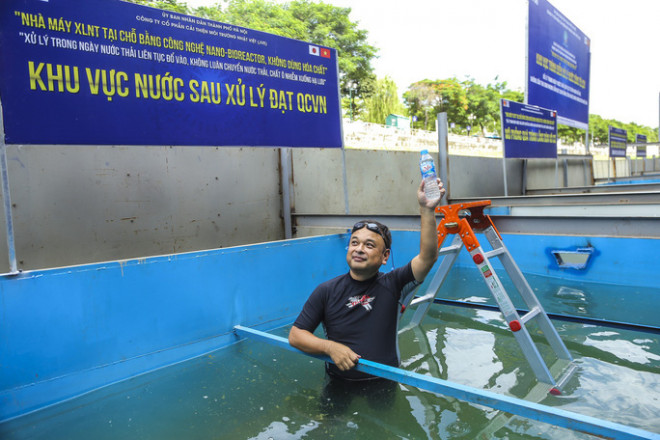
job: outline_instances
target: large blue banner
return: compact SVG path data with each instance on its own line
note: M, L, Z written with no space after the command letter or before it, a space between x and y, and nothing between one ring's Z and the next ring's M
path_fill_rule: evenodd
M558 111L558 123L584 129L588 128L589 100L590 51L590 40L585 34L546 0L528 0L529 5L528 22L528 47L526 103L552 109Z
M627 130L613 127L609 126L608 136L609 150L610 157L626 157L627 145Z
M501 99L501 109L502 137L504 145L504 158L557 158L557 112L508 100Z
M114 0L1 0L0 5L0 98L2 102L6 144L76 144L342 147L341 121L336 50L231 25Z

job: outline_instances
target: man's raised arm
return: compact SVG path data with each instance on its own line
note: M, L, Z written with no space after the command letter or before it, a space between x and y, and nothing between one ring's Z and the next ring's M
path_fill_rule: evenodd
M435 209L444 195L445 190L440 179L438 179L438 184L441 194L440 198L435 200L428 200L425 195L424 190L424 184L423 180L418 188L417 196L420 207L421 226L420 241L420 251L418 255L414 257L411 263L414 276L417 281L422 282L437 260L438 256L438 248L437 227L435 217Z

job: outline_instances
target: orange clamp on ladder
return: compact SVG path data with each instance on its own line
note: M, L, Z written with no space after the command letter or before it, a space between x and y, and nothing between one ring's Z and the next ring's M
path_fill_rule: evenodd
M424 294L410 293L403 301L404 309L411 305L418 305L408 327L419 326L456 260L461 249L465 247L490 291L538 380L552 386L550 392L556 395L575 370L572 358L540 303L504 244L500 235L489 216L483 213L484 208L490 205L490 200L439 206L435 211L444 216L437 227L439 254L442 258L436 272ZM530 311L522 316L519 315L490 261L494 257L498 258ZM558 361L550 371L525 325L532 321L536 323L556 355ZM492 247L491 251L485 252L476 237L475 230L484 234ZM441 247L450 234L453 238L450 245L446 247ZM558 368L561 377L554 379Z

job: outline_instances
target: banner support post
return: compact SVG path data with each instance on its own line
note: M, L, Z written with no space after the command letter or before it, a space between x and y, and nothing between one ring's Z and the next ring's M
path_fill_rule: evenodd
M6 233L10 274L16 274L18 273L15 249L12 213L11 210L12 204L10 194L6 150L4 126L4 122L1 102L0 104L0 163L2 179L2 191L4 206Z

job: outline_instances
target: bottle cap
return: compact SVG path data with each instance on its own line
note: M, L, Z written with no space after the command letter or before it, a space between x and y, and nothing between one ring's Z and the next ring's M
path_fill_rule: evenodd
M423 150L422 149L420 154L425 155L423 154L428 154L428 150L426 149Z

